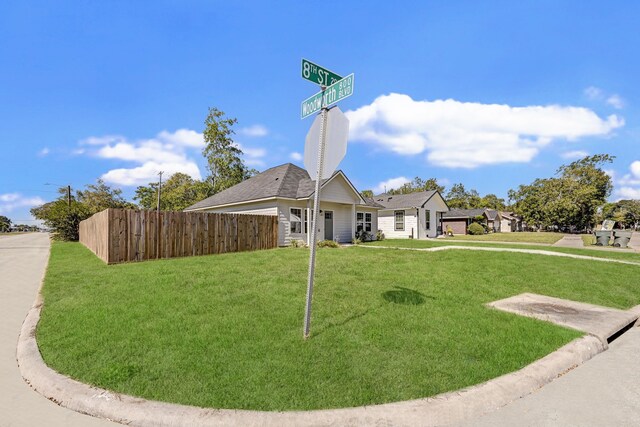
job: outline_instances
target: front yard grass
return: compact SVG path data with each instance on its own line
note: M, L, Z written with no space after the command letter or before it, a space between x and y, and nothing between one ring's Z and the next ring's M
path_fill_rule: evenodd
M44 359L53 369L89 384L145 398L206 407L269 410L299 410L367 405L425 397L479 383L521 368L580 336L578 332L540 321L485 308L485 303L527 291L625 309L640 303L640 287L631 281L640 271L640 267L522 254L461 251L430 253L357 247L319 250L311 338L301 340L309 250L293 248L165 260L107 266L80 244L54 242L43 291L45 303L36 336Z
M493 233L481 235L458 235L451 237L447 237L447 240L455 241L458 240L466 240L494 242L515 242L536 243L553 244L560 240L564 235L563 233L543 232L509 232L505 233Z
M618 249L611 251L600 250L595 246L588 247L584 249L539 245L526 245L526 244L487 242L471 242L457 241L449 238L447 239L429 239L425 240L411 239L387 239L380 241L367 242L364 246L380 246L392 248L401 248L416 249L429 248L446 245L451 246L478 247L483 247L540 250L565 253L602 258L616 259L636 262L640 262L640 254L630 249Z

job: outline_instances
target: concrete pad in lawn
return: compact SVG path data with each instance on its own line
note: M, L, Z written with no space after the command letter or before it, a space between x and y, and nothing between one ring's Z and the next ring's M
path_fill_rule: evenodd
M529 293L524 293L519 295L490 303L486 305L500 310L550 322L591 334L597 337L606 345L608 339L622 329L636 321L640 314L636 309L627 311L541 295Z

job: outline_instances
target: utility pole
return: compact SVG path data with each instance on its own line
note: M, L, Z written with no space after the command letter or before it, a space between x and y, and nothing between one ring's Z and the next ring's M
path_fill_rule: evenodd
M67 187L67 195L68 207L72 206L71 205L71 187L69 184Z
M157 210L159 213L160 209L161 192L162 178L163 170L158 173L159 177L158 193L157 206Z

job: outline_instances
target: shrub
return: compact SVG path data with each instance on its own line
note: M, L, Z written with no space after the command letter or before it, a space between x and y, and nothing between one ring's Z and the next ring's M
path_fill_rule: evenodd
M385 240L385 236L382 230L378 230L376 234L376 238L378 241L382 241Z
M317 246L321 248L324 247L335 248L339 248L339 244L336 242L332 240L323 240L319 242L318 242Z
M358 243L367 242L372 241L374 238L372 234L366 231L362 230L356 232L355 236Z
M306 247L306 245L304 241L302 240L294 239L290 241L290 245L289 246L293 248L297 248Z
M484 227L481 225L477 223L473 223L468 226L467 230L470 235L480 235L484 234Z

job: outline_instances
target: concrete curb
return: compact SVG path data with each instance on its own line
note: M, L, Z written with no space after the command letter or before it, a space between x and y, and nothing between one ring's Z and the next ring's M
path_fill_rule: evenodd
M36 328L40 317L42 299L39 294L36 302L29 312L23 324L17 347L17 358L22 376L32 388L55 403L78 412L128 425L141 426L210 426L214 425L277 426L289 425L304 426L334 426L385 425L403 426L452 424L490 412L532 392L605 350L605 346L596 337L589 335L575 340L552 353L513 373L507 374L478 385L428 398L364 407L324 410L288 412L272 412L220 409L208 409L153 401L115 393L81 383L54 371L45 364L40 354L36 340Z

